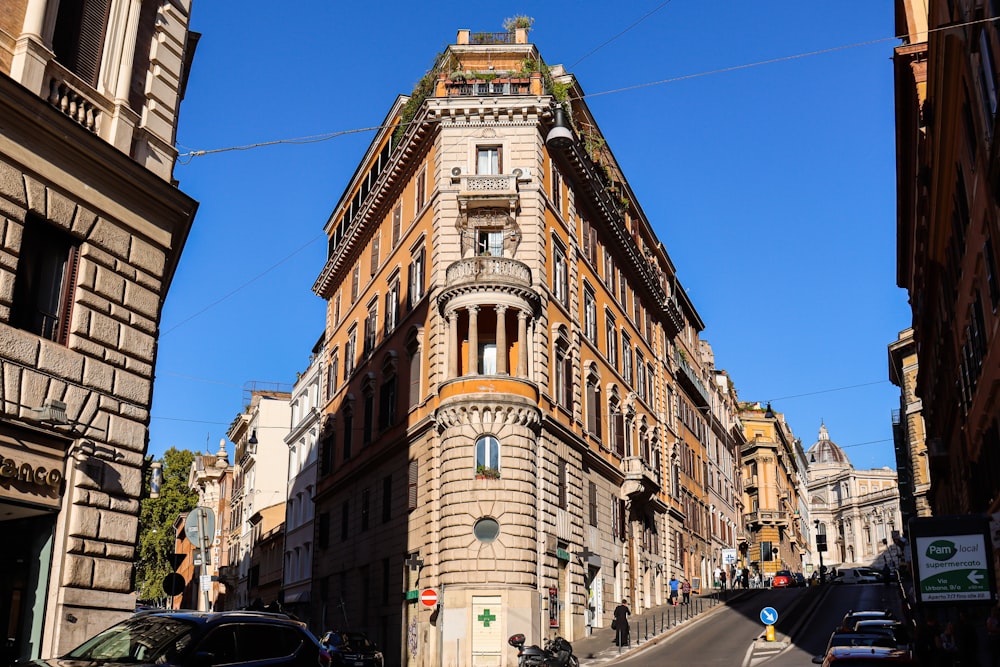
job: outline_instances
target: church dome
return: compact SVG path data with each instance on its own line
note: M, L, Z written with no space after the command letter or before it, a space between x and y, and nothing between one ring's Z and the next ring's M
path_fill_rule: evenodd
M849 460L843 449L830 439L826 426L824 424L820 426L819 435L819 440L810 447L807 452L807 460L809 465L818 464L826 464L851 465Z

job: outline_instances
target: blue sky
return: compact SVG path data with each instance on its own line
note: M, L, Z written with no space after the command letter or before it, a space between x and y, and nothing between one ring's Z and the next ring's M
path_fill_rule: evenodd
M522 13L536 18L531 38L548 64L563 63L580 81L602 130L702 317L719 366L730 372L742 400L772 401L807 448L816 438L822 420L857 468L892 466L891 411L898 407L898 390L887 380L887 346L911 320L905 292L895 286L894 126L892 81L893 11L890 3L859 0L831 2L716 0L636 0L626 3L551 0L484 7L482 3L323 2L303 0L277 12L271 2L228 3L194 0L192 29L202 33L181 114L177 140L182 157L174 172L181 188L201 205L164 308L152 412L149 452L158 456L169 447L215 452L230 423L243 409L247 382L292 384L322 331L324 304L310 289L325 260L324 224L370 140L370 132L188 157L184 153L324 135L378 125L397 94L406 94L460 29L500 31L504 18Z

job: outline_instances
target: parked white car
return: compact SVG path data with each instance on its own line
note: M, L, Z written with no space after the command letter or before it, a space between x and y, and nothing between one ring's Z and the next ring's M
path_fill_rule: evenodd
M837 574L832 581L832 583L839 584L878 583L880 579L879 575L867 568L843 568L838 570Z

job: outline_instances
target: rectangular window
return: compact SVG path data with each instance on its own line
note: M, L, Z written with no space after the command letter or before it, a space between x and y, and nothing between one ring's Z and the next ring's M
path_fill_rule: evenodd
M561 176L553 165L552 174L552 188L551 195L553 207L557 213L562 214L561 200L562 198L561 192L562 188L561 181Z
M332 397L338 387L339 377L339 350L335 350L331 358L328 376L328 398Z
M564 509L568 508L568 489L569 485L568 474L568 466L567 461L563 459L559 459L558 466L558 504L559 508Z
M478 233L477 246L477 254L481 256L503 256L503 232L499 230L483 230Z
M372 353L375 347L376 342L377 322L377 301L373 301L369 304L368 313L364 325L364 347L362 356L366 357Z
M383 478L382 509L382 522L386 523L391 520L392 510L392 476L390 475Z
M588 431L593 435L599 439L601 438L601 394L599 384L595 381L591 381L587 387L587 417Z
M384 380L380 388L379 421L379 426L380 430L384 430L395 424L396 420L395 411L396 413L397 391L397 376L394 374Z
M612 313L607 308L605 312L606 322L606 344L607 358L609 365L617 370L618 356L618 344L617 339L618 337L616 321Z
M323 475L329 474L334 471L335 452L336 446L335 437L335 433L329 433L322 441L322 454L320 466L320 473Z
M585 284L584 289L584 332L586 337L593 343L597 344L597 310L595 294L591 287Z
M374 397L372 393L367 393L364 397L363 428L363 432L362 445L367 445L371 443L373 438L374 422Z
M638 396L642 401L647 399L646 391L645 372L645 363L641 351L636 347L635 357L636 379L636 387Z
M407 504L408 511L412 511L417 508L418 500L418 491L417 487L418 479L418 461L415 459L410 459L408 466Z
M981 30L979 42L979 80L983 101L984 111L986 119L987 135L991 135L994 115L996 115L998 99L993 59L986 30Z
M622 374L625 381L629 386L633 386L633 375L632 354L630 337L622 331Z
M620 457L625 457L625 424L624 415L620 413L611 414L611 438L615 452Z
M419 403L420 399L421 348L418 345L408 349L409 361L409 388L408 405L411 409Z
M328 512L324 512L319 515L318 535L317 536L318 547L324 549L329 546L330 526L330 516Z
M353 414L349 411L345 411L343 414L344 429L343 434L343 460L348 461L352 455L353 431Z
M399 242L401 233L402 206L401 204L397 204L392 213L392 246L394 249Z
M52 47L58 61L92 87L97 86L111 4L111 0L79 0L59 4Z
M360 526L361 533L367 531L369 527L370 511L370 488L366 488L362 491L361 508L361 528Z
M481 146L477 148L477 154L476 173L483 175L496 175L501 173L501 152L499 146Z
M568 307L569 303L568 265L565 251L561 245L555 244L553 251L553 292L555 297L559 302Z
M581 218L581 225L583 237L582 242L584 255L593 265L597 266L597 251L598 247L596 230L591 225L587 219Z
M370 273L373 277L377 273L380 262L380 233L376 233L372 241L371 248L371 260Z
M613 258L607 246L604 246L604 282L610 292L614 295L615 289L614 281L615 271L615 267Z
M591 526L596 527L598 526L597 487L596 483L590 480L588 487L589 522Z
M355 368L356 360L356 346L357 330L355 325L348 333L348 339L345 345L345 359L344 357L345 364L344 375L345 383L352 374Z
M385 301L385 330L384 334L387 336L396 328L399 314L399 303L400 285L398 276L390 281L390 285L386 294Z
M341 293L339 289L335 296L334 301L334 326L339 326L341 319Z
M341 540L346 541L349 536L349 521L350 517L349 510L349 500L344 500L342 507L341 532Z
M352 273L351 290L351 302L355 304L359 296L360 280L360 264L354 266Z
M426 201L426 168L424 168L417 177L416 182L415 205L415 210L418 214L424 206Z
M417 304L423 296L424 292L425 253L425 249L422 245L414 254L409 270L409 308L412 310Z
M75 239L63 231L29 214L23 231L11 310L11 323L18 328L31 332L47 339L64 345L68 342L70 318L79 262L79 247Z

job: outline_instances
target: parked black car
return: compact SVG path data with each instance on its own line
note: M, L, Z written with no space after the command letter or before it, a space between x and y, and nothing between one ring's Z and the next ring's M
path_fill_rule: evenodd
M329 653L332 663L336 667L384 667L384 661L383 654L371 640L363 632L349 631L329 631L323 635L320 641Z
M95 667L125 664L135 667L146 665L161 667L205 667L216 664L235 665L267 661L268 667L330 667L329 655L303 623L291 619L285 615L259 612L209 612L156 610L143 611L101 632L60 658L15 664L39 667L63 667L71 663L75 666Z

